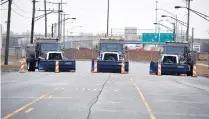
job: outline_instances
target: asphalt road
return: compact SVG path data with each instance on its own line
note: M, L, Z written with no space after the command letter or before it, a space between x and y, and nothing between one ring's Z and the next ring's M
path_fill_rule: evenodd
M130 62L130 70L129 74L97 73L90 73L90 62L84 61L79 61L77 64L77 71L74 73L33 72L21 73L16 72L3 73L1 79L1 117L4 119L209 119L209 79L201 77L194 78L181 76L161 76L149 75L148 72L149 64L145 63L140 63Z

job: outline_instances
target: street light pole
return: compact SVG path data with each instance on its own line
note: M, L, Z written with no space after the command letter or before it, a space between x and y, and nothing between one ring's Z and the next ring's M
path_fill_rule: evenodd
M108 37L109 33L108 35L109 31L109 0L108 0L107 13L107 33L106 33Z
M187 20L187 24L186 37L186 41L189 41L189 31L190 17L190 0L188 0L188 13Z
M173 35L173 41L177 40L176 39L176 27L175 23L171 23L173 24L173 33L174 37Z
M164 9L157 8L157 10L161 10L169 14L174 18L175 16L175 19L174 19L176 23L175 24L175 34L178 34L178 19L177 14L172 13ZM176 39L174 40L177 40L177 36ZM156 23L157 23L157 22L156 21Z

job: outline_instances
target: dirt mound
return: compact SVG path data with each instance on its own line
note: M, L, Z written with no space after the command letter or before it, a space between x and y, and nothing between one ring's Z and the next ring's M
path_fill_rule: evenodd
M127 59L134 61L157 61L159 58L159 52L155 51L151 51L137 50L129 50L127 55ZM98 53L93 49L81 48L79 49L66 49L65 51L65 55L67 58L78 59L93 59L97 57L98 55Z

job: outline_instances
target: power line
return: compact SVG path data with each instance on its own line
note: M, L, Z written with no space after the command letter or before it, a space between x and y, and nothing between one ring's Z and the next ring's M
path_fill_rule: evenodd
M32 18L30 17L25 17L25 16L20 14L14 10L12 9L11 9L13 12L20 16L24 18Z
M30 13L32 12L27 12L23 10L13 1L13 4L21 11L25 13Z
M8 0L2 3L0 4L3 5L8 2Z

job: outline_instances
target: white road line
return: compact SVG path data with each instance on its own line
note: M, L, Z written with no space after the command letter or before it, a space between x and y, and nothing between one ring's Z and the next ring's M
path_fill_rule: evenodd
M184 95L180 94L182 95L176 94L170 94L156 93L145 93L148 95L159 95L163 96L161 95L170 96L187 96L185 97L189 96L194 97L198 97L202 95Z
M118 92L117 91L119 90L114 89L114 91Z
M185 101L171 100L155 100L155 102L172 102L183 103L187 103L196 104L194 103L199 104L209 104L209 100L208 102L199 102L189 101Z

